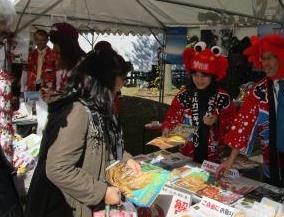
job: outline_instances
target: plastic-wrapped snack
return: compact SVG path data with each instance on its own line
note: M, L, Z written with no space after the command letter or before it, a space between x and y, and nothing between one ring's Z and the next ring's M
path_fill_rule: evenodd
M175 136L179 136L186 140L187 139L192 136L193 133L197 132L198 128L195 126L193 126L185 124L178 124L176 127L169 132L169 137Z
M29 171L30 171L35 167L36 163L36 161L29 153L25 152L20 152L22 153L17 153L14 155L13 164L17 170L17 174L20 175L24 175Z

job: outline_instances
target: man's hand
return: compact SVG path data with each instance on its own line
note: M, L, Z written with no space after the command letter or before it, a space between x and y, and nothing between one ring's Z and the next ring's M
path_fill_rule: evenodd
M216 175L217 179L219 179L224 176L224 173L230 169L232 167L233 163L233 161L232 163L229 159L221 163L219 167L217 168Z

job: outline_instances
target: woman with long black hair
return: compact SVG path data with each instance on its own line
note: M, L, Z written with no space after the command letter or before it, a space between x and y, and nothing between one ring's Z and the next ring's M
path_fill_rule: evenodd
M127 66L123 58L114 51L109 49L89 53L85 59L73 69L70 72L64 90L57 94L49 98L49 116L48 121L41 146L42 148L39 161L44 165L41 175L45 176L44 180L45 186L41 186L41 182L37 182L37 186L34 185L34 194L28 195L32 198L36 196L37 202L33 199L36 204L31 204L36 207L37 213L33 211L27 216L41 217L45 216L52 217L64 216L91 217L93 211L103 208L104 204L119 204L121 199L119 188L108 186L105 180L105 168L118 159L127 161L127 165L139 173L141 167L124 152L124 142L121 128L114 110L114 101L115 93L122 87L127 71ZM41 177L34 177L35 181L43 178Z

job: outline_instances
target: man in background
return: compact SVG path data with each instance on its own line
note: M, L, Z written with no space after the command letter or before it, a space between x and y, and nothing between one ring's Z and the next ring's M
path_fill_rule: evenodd
M34 50L30 52L28 60L28 65L26 78L24 84L24 91L38 91L42 87L46 87L51 88L55 86L56 59L56 57L52 49L47 46L48 38L48 33L43 30L37 30L34 34L34 39L36 46Z

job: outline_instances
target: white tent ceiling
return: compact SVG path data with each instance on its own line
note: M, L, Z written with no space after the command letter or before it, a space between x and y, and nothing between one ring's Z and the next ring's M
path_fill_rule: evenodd
M133 33L138 34L154 32L160 32L169 26L196 26L222 24L251 25L255 26L259 23L270 22L284 24L284 10L281 6L279 0L186 0L19 0L16 4L16 10L19 15L24 12L19 28L32 25L40 27L50 27L52 23L65 21L70 23L82 30L100 31L109 32ZM254 19L251 17L257 17L260 19Z

